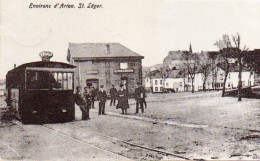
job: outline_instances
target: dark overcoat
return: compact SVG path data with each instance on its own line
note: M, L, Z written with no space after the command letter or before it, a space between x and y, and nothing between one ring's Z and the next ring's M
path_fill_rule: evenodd
M143 87L139 87L135 89L135 97L137 102L144 102L146 95L145 89Z
M76 92L74 96L75 103L79 106L81 105L85 105L86 102L85 101L84 96L80 93L82 92Z
M128 95L126 90L119 90L117 94L118 98L118 103L116 107L118 109L119 108L124 109L128 109L129 108L128 99Z
M90 105L91 104L92 96L91 98L91 93L84 92L85 99L87 104Z
M101 91L102 90L98 91L97 96L97 100L101 102L106 102L107 96L106 91L105 90Z

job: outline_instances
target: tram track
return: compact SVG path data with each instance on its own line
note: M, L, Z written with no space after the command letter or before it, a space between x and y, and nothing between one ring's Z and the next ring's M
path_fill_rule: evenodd
M98 147L85 142L85 141L82 140L72 136L70 136L66 134L54 129L49 127L46 125L39 125L42 127L59 135L64 137L75 141L79 143L84 144L93 148L103 151L108 153L113 154L119 155L123 157L127 157L120 154L104 149ZM25 126L27 125L23 125L21 122L17 121L13 121L14 123L15 124L23 128ZM18 152L17 154L19 155Z
M192 160L192 159L182 156L169 152L162 150L157 149L145 146L136 144L135 143L131 143L127 141L122 140L117 138L102 134L92 130L87 129L86 132L90 132L105 138L110 139L117 142L129 145L133 147L136 147L147 150L159 153L160 154L168 155L178 158L186 160ZM76 128L82 130L86 131L85 130L80 127L75 126L66 124L66 126L73 127L71 128Z
M87 130L87 132L90 132L105 138L110 139L119 143L122 143L130 146L135 147L146 150L158 153L159 154L163 154L167 156L171 156L185 160L192 160L192 159L182 156L169 152L157 149L144 146L132 143L115 138L107 135L104 135L100 133L91 130ZM104 149L94 145L88 143L76 137L71 136L65 133L55 129L46 125L39 125L42 127L48 130L60 135L69 139L71 139L78 142L92 147L106 152L111 153L125 157L132 159L128 157L115 152ZM22 127L27 125L24 125L18 121L14 121L14 125L15 124L21 127ZM71 125L66 124L66 126L71 126L69 127L80 129L82 130L82 128Z
M5 146L9 148L7 149L9 149L17 156L19 160L23 161L23 159L20 154L9 145L6 143L0 140L0 144L1 143ZM0 159L1 161L1 157Z

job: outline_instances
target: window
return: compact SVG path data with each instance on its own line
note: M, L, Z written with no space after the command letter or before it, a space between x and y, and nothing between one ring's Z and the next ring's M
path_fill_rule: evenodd
M160 80L160 84L162 85L162 80Z
M166 84L167 88L169 85L167 82Z
M230 73L228 76L229 80L230 78Z
M157 80L155 80L155 85L157 85Z
M27 82L26 80L27 89L68 89L72 89L73 77L73 73L58 72L42 71L28 71L27 74Z
M220 74L220 80L223 80L224 79L223 74Z
M158 87L155 87L155 91L157 92L158 91Z
M120 69L128 69L128 63L127 62L124 62L120 63Z
M160 87L160 91L163 91L163 87Z
M242 87L246 86L245 85L245 81L242 81Z
M179 82L179 86L182 87L182 82Z
M228 83L228 87L231 87L231 83L229 81Z

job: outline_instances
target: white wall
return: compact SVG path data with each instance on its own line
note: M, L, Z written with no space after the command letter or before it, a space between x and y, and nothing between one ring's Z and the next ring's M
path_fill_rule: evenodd
M229 72L227 79L226 86L227 89L237 88L238 86L238 80L239 80L238 78L239 72ZM254 84L254 73L248 72L250 71L246 71L241 73L242 77L242 87L246 87L253 86Z
M165 80L165 84L164 88L173 89L174 89L175 92L183 92L184 90L184 79L186 78L166 78Z
M164 87L163 83L164 85L163 80L162 78L153 78L152 81L153 92L156 92L154 93L159 92L163 92L163 88Z

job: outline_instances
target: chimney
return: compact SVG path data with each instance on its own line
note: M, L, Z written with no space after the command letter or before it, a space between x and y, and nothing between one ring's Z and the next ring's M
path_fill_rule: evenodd
M110 45L108 44L106 45L107 49L107 54L110 54Z
M47 51L41 51L43 52L39 53L39 55L42 59L43 62L49 62L50 60L51 57L52 59L53 55L51 52Z
M16 64L14 64L14 68L16 68Z

